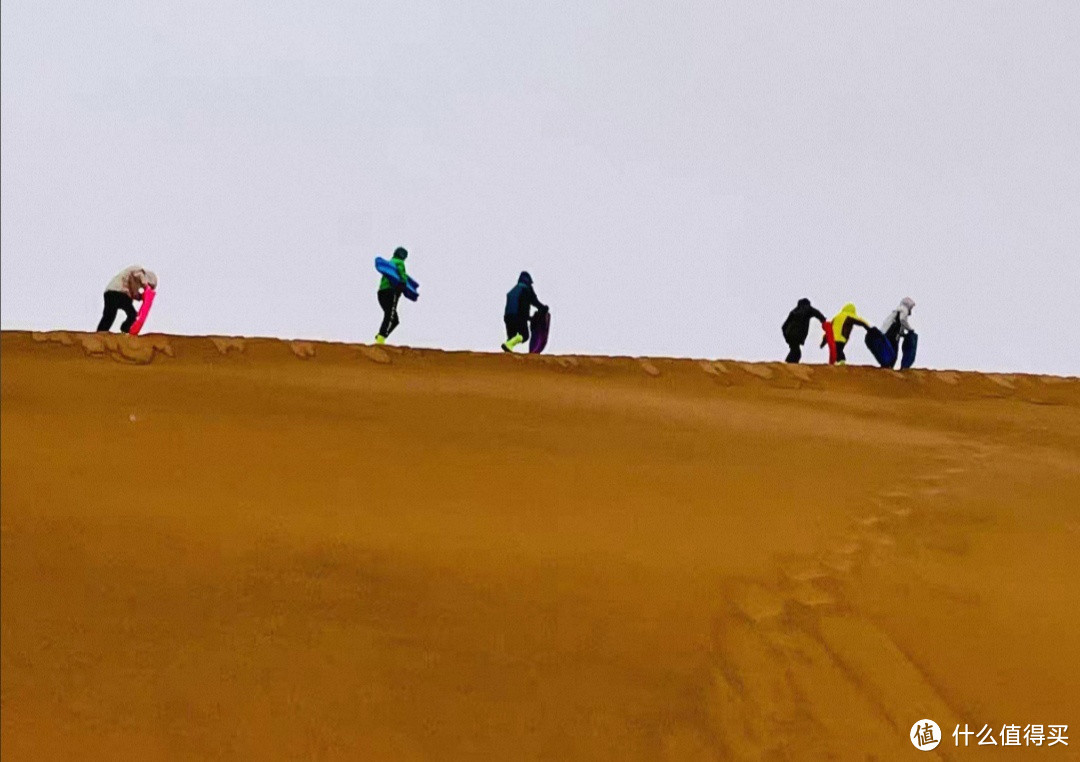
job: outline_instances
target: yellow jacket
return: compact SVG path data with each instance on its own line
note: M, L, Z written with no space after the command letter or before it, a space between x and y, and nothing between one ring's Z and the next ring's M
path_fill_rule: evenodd
M860 324L865 327L869 327L867 321L857 314L856 306L852 303L847 303L837 315L832 318L832 326L834 342L843 343L849 339L851 330L851 324Z

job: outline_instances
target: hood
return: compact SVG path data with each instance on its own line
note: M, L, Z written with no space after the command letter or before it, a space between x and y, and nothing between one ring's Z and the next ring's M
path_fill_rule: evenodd
M910 311L915 305L915 301L910 297L905 297L901 300L900 304L905 307Z
M533 286L533 280L530 274L526 271L522 271L519 276L518 283L523 284L529 286Z
M802 298L798 300L797 305L799 307L810 307L812 302L807 298Z
M395 250L392 258L404 260L408 257L408 251L403 247L399 247Z
M852 303L845 304L836 318L840 318L844 316L856 319L865 323L865 319L858 315L855 305Z

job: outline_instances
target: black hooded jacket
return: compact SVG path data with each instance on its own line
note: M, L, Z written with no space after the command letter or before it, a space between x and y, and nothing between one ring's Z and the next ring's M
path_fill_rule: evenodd
M547 307L539 302L532 285L532 279L528 272L522 272L516 286L508 292L504 314L506 318L528 319L531 306L540 311L547 311Z
M782 327L782 332L786 342L790 345L803 345L808 335L810 318L815 318L824 323L826 319L822 313L811 305L810 300L804 298L799 300L796 307L790 312Z

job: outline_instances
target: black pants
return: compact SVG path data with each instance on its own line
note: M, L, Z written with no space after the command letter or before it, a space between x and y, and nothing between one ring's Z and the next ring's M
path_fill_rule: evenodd
M798 364L801 359L801 345L789 343L789 348L790 350L785 360L786 363Z
M104 308L102 317L97 327L98 332L109 331L112 327L118 311L123 310L127 317L120 327L120 331L127 334L137 318L137 313L132 298L123 292L109 290L104 292Z
M529 321L526 317L511 315L504 315L504 321L506 328L508 340L519 334L527 341L530 335L529 328Z
M835 341L836 351L836 359L837 363L846 362L846 358L844 350L846 345L846 341Z
M399 325L399 320L397 310L398 303L401 293L400 289L394 288L387 288L378 291L378 301L381 308L383 309L384 315L379 331L379 335L386 337Z

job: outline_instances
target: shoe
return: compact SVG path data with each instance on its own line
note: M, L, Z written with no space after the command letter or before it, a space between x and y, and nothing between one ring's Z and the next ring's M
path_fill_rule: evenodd
M377 345L381 345L385 344L386 340L386 337L385 337L380 334L375 337L375 342Z
M502 345L501 343L501 349L505 352L513 352L513 350L507 343L503 343Z

